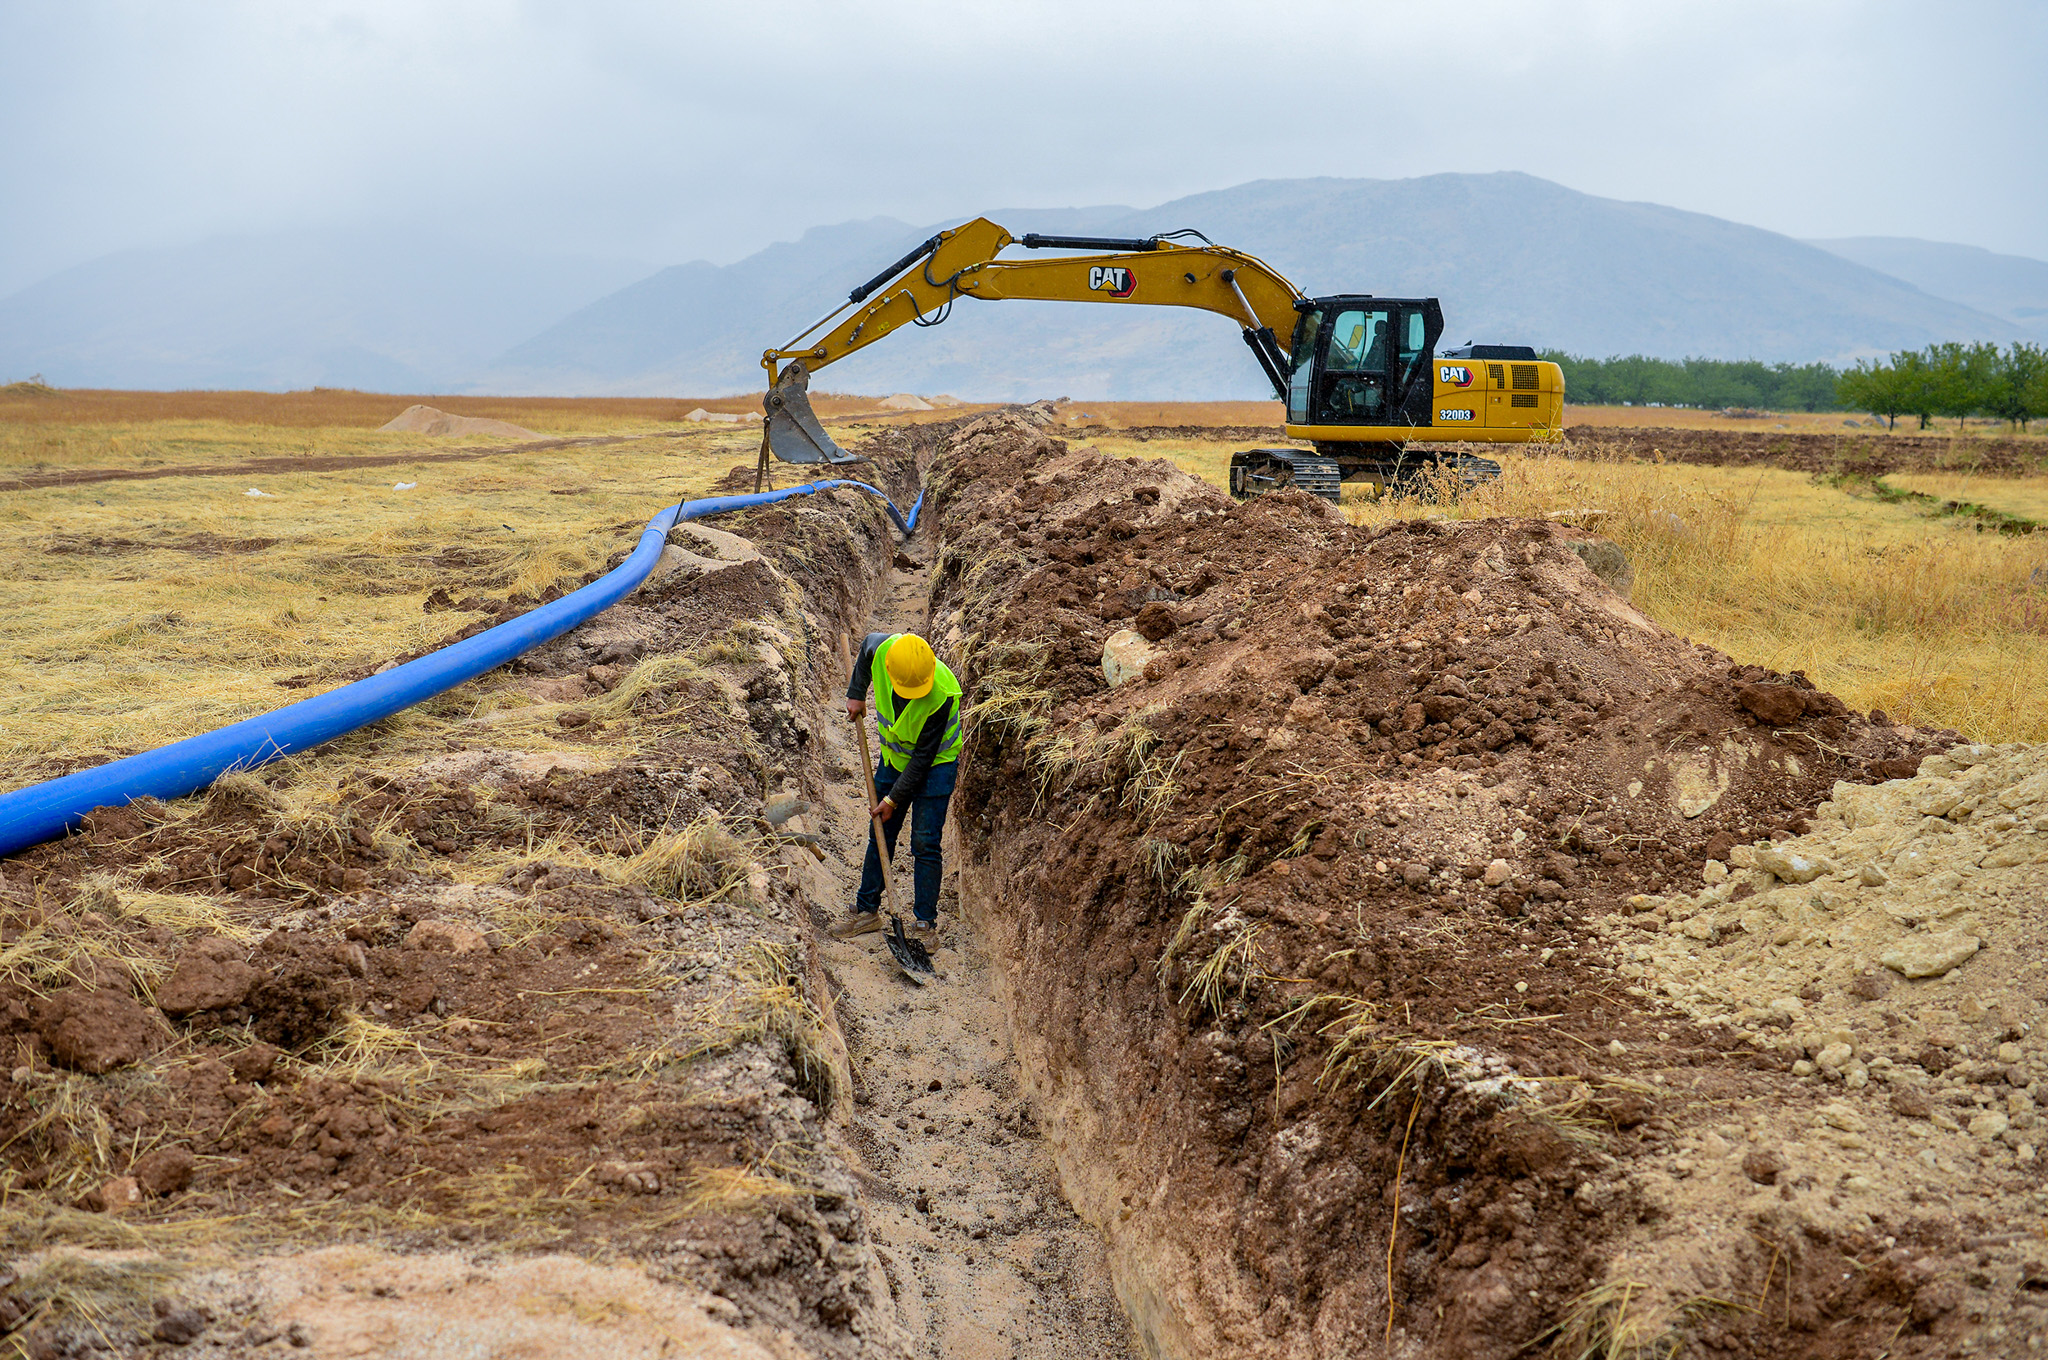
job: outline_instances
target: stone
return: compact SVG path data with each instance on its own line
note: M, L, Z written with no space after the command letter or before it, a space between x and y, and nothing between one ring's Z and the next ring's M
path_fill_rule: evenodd
M258 1041L230 1056L226 1061L237 1081L248 1083L260 1081L270 1076L282 1054L281 1050L267 1043Z
M1742 1170L1751 1181L1760 1185L1774 1185L1789 1165L1784 1157L1774 1149L1758 1148L1750 1151L1742 1159Z
M1839 1070L1846 1066L1853 1056L1853 1050L1850 1045L1840 1042L1831 1042L1820 1049L1815 1056L1815 1062L1819 1067Z
M156 1051L166 1036L154 1012L146 1009L127 995L113 990L84 991L67 988L33 1003L33 1026L56 1064L96 1075L143 1060Z
M1705 862L1702 871L1702 880L1709 886L1725 882L1729 876L1729 867L1720 860L1710 859Z
M1156 649L1139 633L1131 629L1120 629L1109 636L1104 645L1101 662L1105 680L1113 688L1144 676L1146 667L1158 654Z
M130 1169L130 1176L136 1180L143 1192L153 1197L159 1197L181 1191L191 1183L196 1164L195 1157L189 1149L179 1146L172 1146L157 1149L136 1160Z
M1401 865L1400 874L1405 884L1411 888L1420 888L1428 882L1431 874L1429 865L1418 862L1410 862Z
M1889 881L1889 877L1882 868L1874 864L1866 864L1858 871L1858 882L1865 887L1880 887L1886 885Z
M1862 1000L1872 1001L1881 999L1889 993L1892 985L1884 974L1877 972L1866 972L1852 979L1847 985L1845 989L1849 995Z
M1565 545L1581 559L1594 576L1623 598L1630 596L1634 577L1633 566L1625 552L1615 542L1602 538L1571 539Z
M458 954L489 953L490 946L483 932L463 924L433 919L419 921L404 939L404 947L408 949Z
M168 1307L159 1304L159 1317L151 1334L154 1341L173 1346L186 1346L203 1334L208 1325L208 1316L201 1309Z
M2019 1044L2008 1041L2000 1044L1996 1052L1997 1061L2010 1066L2024 1061L2024 1052Z
M113 1214L120 1214L140 1204L143 1198L143 1193L137 1178L130 1176L108 1179L95 1193L101 1211Z
M1921 935L1910 935L1900 940L1880 956L1881 964L1909 978L1935 977L1944 975L1972 957L1980 949L1981 941L1976 937L1956 932L1941 932Z
M1824 874L1832 871L1834 866L1823 857L1799 855L1774 846L1757 849L1755 855L1755 867L1768 872L1788 883L1801 884L1808 883Z
M1824 1106L1819 1113L1824 1122L1832 1127L1845 1132L1863 1132L1867 1127L1865 1120L1854 1108L1843 1102L1836 1101Z
M1894 1090L1889 1098L1889 1107L1893 1113L1906 1118L1927 1118L1931 1111L1930 1101L1924 1092L1907 1087Z
M1154 600L1139 609L1134 620L1135 630L1148 642L1159 642L1172 635L1179 627L1178 616L1171 606Z
M2010 1125L2009 1116L2003 1112L1994 1109L1984 1111L1971 1118L1968 1125L1968 1133L1981 1141L1991 1141L1999 1138L2006 1133Z
M1766 685L1748 684L1737 688L1736 699L1738 704L1762 722L1774 726L1783 726L1796 721L1805 714L1805 701L1802 691L1790 685Z
M1511 876L1511 867L1505 859L1496 858L1487 865L1482 875L1482 883L1489 887L1498 887L1506 883Z
M170 973L156 991L157 1008L176 1019L202 1011L223 1010L242 1004L261 975L246 960L246 949L233 941L217 937L197 941L182 951Z

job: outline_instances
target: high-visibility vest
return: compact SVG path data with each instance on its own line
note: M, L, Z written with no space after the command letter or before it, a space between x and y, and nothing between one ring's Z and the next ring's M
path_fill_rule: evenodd
M954 714L933 764L956 761L964 746L958 703L962 690L955 676L945 664L934 659L935 671L933 687L920 698L898 701L885 668L886 654L898 635L893 635L876 650L870 667L876 704L877 722L885 763L896 771L905 768L928 719L950 699L954 701Z

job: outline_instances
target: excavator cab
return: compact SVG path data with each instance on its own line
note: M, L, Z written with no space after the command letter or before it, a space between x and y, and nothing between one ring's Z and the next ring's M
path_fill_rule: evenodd
M1287 396L1287 424L1306 426L1410 426L1432 423L1429 369L1444 323L1437 299L1394 299L1360 295L1340 295L1306 300L1296 304L1299 313L1290 350Z
M1292 436L1313 440L1316 449L1255 449L1233 454L1230 473L1232 493L1242 496L1292 485L1336 502L1343 482L1367 483L1378 493L1448 496L1499 475L1498 463L1464 453L1437 453L1415 437L1447 421L1466 420L1476 425L1477 408L1453 404L1438 414L1436 348L1444 327L1438 299L1336 295L1299 301L1285 377L1286 423Z

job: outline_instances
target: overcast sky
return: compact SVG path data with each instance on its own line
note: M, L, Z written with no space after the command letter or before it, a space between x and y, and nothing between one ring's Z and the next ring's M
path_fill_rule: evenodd
M884 214L922 223L1014 206L1139 205L1266 176L1405 177L1445 171L1522 170L1592 194L1670 204L1802 236L1909 235L2048 259L2048 3L1839 0L1458 0L1125 3L1121 0L672 3L280 0L0 0L0 295L106 251L276 228L399 226L494 246L619 256L663 265L700 257L723 263L816 224Z

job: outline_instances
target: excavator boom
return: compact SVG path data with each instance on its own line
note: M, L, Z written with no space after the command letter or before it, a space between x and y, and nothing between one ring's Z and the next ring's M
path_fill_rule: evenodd
M937 235L849 294L848 302L787 345L763 353L769 380L766 439L777 458L798 463L855 461L830 439L811 411L806 390L810 374L907 325L939 325L959 297L1182 306L1215 312L1235 320L1278 396L1285 393L1286 337L1292 335L1299 292L1283 277L1253 256L1209 243L1191 245L1166 237L1119 239L1028 234L1020 239L984 217ZM997 254L1008 246L1076 252L1042 259L997 259Z

